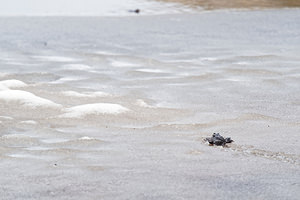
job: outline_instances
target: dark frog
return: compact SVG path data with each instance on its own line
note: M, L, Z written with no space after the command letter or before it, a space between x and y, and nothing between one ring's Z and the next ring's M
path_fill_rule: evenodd
M223 146L223 148L226 144L227 143L232 143L233 141L230 137L226 138L225 138L218 133L213 133L212 137L204 139L206 140L204 141L206 141L211 145Z

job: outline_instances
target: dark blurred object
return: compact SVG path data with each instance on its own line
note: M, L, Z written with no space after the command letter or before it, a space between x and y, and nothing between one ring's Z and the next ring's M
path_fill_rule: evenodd
M141 13L140 12L140 9L137 9L133 10L129 10L129 12L133 12L137 14Z
M212 137L208 138L205 139L205 141L209 142L210 145L224 146L223 147L227 144L225 143L232 143L233 141L230 137L226 138L225 138L218 133L213 133Z

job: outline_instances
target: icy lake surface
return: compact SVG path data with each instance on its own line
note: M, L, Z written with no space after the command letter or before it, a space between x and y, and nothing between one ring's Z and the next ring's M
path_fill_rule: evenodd
M276 9L249 11L225 10L208 12L160 15L132 15L120 17L0 17L0 184L0 199L190 199L299 199L300 189L300 9ZM233 138L235 142L228 148L212 147L203 142L203 138L210 136L214 131Z

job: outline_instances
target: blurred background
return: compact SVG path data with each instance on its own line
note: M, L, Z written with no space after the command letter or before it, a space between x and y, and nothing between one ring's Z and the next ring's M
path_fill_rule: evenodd
M184 11L191 8L198 8L199 10L206 9L241 8L253 9L254 8L268 8L291 7L300 7L300 0L112 0L108 1L86 0L0 0L1 5L0 8L0 15L4 15L8 16L15 15L115 15L124 15L128 14L128 10L140 8L143 11L142 14L161 14L163 9L169 13Z

